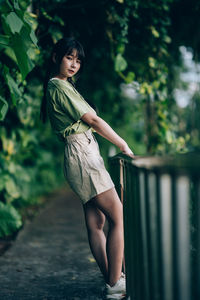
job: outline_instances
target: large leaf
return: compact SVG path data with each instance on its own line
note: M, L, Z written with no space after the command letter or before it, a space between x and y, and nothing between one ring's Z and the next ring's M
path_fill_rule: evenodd
M5 20L7 25L9 26L11 33L15 34L16 33L20 33L21 30L23 26L23 21L19 18L15 12L11 12L6 16L6 20Z
M18 64L20 71L22 75L22 80L24 80L27 74L33 69L34 65L34 64L28 56L27 54L28 48L28 42L26 38L26 29L25 31L23 26L22 30L23 31L19 33L21 34L15 33L12 39L12 46L17 59Z
M15 208L9 204L5 204L1 202L0 203L0 237L6 236L12 234L22 226L22 221L21 217Z
M23 9L20 8L18 1L4 1L0 1L1 9L0 7L1 15L1 23L3 31L5 35L0 35L0 49L7 48L4 50L11 50L5 54L12 54L12 50L14 55L11 55L14 60L17 64L22 76L22 80L24 80L29 72L33 69L34 65L33 61L35 58L33 54L34 52L34 48L37 47L37 39L34 32L31 20L30 14ZM10 89L13 103L16 104L17 99L21 96L17 85L12 78L7 75L6 79Z
M10 36L10 46L13 51L14 51L19 69L22 75L22 80L24 80L27 74L33 69L34 65L30 57L29 56L29 50L33 45L37 47L37 39L31 26L28 22L24 17L24 12L19 10L20 9L16 9L16 12L10 12L7 16L3 15L2 18L2 23L3 29L6 34L6 35Z
M32 27L33 27L33 25L30 20L31 20L31 15L26 12L25 14L22 10L16 10L16 14L22 19L24 24L24 28L26 29L26 39L30 40L31 42L35 44L36 47L37 45L37 43L38 41L34 31Z
M5 117L8 110L8 106L9 107L7 102L4 98L0 96L0 119L1 121L4 120Z

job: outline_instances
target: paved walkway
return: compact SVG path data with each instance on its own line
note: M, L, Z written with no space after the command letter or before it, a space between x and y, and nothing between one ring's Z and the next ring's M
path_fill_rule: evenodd
M26 222L25 226L19 233L16 240L13 244L10 249L5 252L3 256L0 256L0 300L51 300L55 299L62 300L66 299L73 300L97 300L102 299L101 292L103 285L103 279L99 270L91 254L88 244L82 208L80 203L76 196L68 188L64 188L50 195L48 203L32 221Z

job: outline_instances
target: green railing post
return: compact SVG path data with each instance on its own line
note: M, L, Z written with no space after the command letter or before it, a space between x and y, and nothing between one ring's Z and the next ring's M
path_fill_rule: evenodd
M121 193L118 187L118 191L123 199L124 211L125 260L126 265L127 285L127 292L130 300L195 300L200 299L200 154L192 155L182 155L174 157L137 157L133 159L124 155L120 154L108 160L111 167L111 175L118 186L121 186ZM114 174L117 169L118 164L118 175Z

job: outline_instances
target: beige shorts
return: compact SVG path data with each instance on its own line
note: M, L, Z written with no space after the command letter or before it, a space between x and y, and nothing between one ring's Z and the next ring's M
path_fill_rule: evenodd
M64 167L63 169L65 177L73 191L78 195L84 204L92 198L97 195L101 193L114 187L114 184L110 176L105 167L103 159L100 154L99 150L99 146L97 142L95 137L90 129L84 133L74 134L69 135L65 139L64 162Z

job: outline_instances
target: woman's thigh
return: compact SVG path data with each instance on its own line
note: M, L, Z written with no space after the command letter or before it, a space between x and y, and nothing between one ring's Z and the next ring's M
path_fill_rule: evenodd
M92 199L89 201L92 201L95 206L106 215L107 218L114 223L118 223L123 221L123 209L122 204L117 193L115 188L112 188L96 196Z

